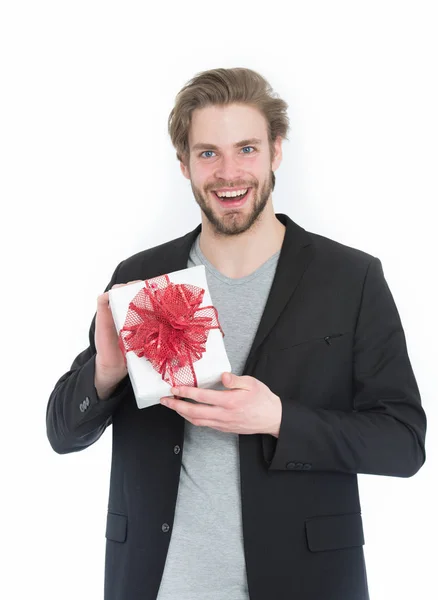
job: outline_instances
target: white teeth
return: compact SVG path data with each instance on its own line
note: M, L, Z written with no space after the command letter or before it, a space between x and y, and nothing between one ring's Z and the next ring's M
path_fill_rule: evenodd
M242 195L246 193L247 191L247 189L242 189L244 190L238 190L230 192L231 191L223 192L216 192L216 194L220 197L234 197Z

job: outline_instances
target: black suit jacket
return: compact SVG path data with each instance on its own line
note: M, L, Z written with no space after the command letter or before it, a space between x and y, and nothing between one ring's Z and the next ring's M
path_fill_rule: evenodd
M383 274L380 260L368 254L304 230L284 214L276 216L287 228L273 284L243 372L266 383L281 399L283 411L279 439L267 434L239 435L244 547L250 600L366 600L368 596L363 550L364 540L357 480L358 473L411 477L424 464L426 419L407 351L404 333L394 301ZM95 359L94 316L89 333L89 346L74 359L71 369L58 380L50 396L47 411L47 436L57 453L80 451L95 442L112 422L113 445L106 538L105 600L156 600L172 530L183 449L185 419L161 405L138 410L128 376L123 380L109 400L99 401L94 386ZM186 268L190 247L201 229L200 225L186 235L139 253L119 263L106 290L114 284L143 279Z

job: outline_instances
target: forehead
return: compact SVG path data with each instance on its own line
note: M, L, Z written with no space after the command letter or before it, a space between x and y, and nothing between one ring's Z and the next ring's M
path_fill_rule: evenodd
M192 114L191 125L189 131L189 144L190 148L195 144L199 143L214 144L218 146L230 146L234 143L244 139L259 138L263 143L268 141L266 120L262 113L257 109L251 106L240 104L232 104L223 106L209 106L199 109L195 109Z

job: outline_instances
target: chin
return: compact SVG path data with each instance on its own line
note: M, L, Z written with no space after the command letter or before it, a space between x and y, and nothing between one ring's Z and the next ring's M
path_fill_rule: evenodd
M203 211L205 216L217 234L218 233L228 235L238 235L250 229L258 219L262 213L250 206L249 210L238 209L221 214L208 209Z

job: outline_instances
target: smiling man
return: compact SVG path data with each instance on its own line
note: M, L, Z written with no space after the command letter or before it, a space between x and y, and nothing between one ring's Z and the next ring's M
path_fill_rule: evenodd
M282 140L280 136L270 145L265 117L256 108L239 104L231 104L226 106L209 106L193 111L189 135L190 157L180 163L183 174L190 180L194 196L203 213L203 224L208 230L209 237L216 233L234 237L232 243L236 242L236 236L249 230L257 223L258 228L268 225L277 229L277 235L285 229L274 216L272 205L272 172L277 169L281 161L281 146ZM248 132L257 137L246 138ZM216 143L207 143L210 138ZM269 210L264 211L269 201ZM241 241L248 236L241 236Z
M183 175L189 180L201 213L201 224L185 235L127 258L118 265L104 293L100 295L89 333L89 346L74 359L70 370L60 378L50 396L47 411L47 434L53 448L61 454L86 449L112 424L113 448L106 534L105 600L365 600L369 599L363 549L364 539L357 479L358 473L411 477L425 461L426 419L408 354L401 321L378 258L303 229L287 215L274 212L272 195L288 129L287 104L275 95L265 78L250 69L214 69L197 74L179 93L169 117L169 131ZM109 288L204 264L213 305L217 308L232 372L222 374L222 383L207 390L190 387L173 388L160 404L138 411L108 304Z

